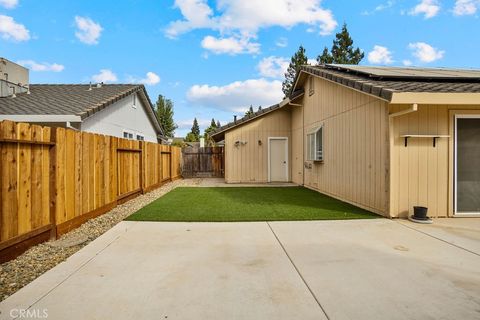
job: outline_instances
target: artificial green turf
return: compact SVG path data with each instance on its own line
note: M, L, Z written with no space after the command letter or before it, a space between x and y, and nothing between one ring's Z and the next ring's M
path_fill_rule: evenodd
M203 222L252 221L310 220L358 219L379 217L370 212L311 190L301 187L179 187L170 192L131 215L125 220L138 221L178 221Z

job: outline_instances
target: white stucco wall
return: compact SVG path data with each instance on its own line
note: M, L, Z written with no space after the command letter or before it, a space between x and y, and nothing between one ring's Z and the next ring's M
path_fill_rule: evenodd
M130 95L121 100L94 114L90 117L84 120L81 125L81 130L90 132L97 133L119 137L123 137L123 132L126 131L133 133L135 140L137 134L144 136L145 141L157 142L157 134L145 110L149 106L144 106L138 96L136 98L136 109L133 105L134 95Z

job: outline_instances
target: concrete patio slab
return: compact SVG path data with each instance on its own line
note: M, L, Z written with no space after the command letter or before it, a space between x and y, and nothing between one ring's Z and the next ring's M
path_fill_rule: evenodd
M455 245L473 252L480 254L480 218L439 218L433 220L433 224L425 225L412 222L408 220L398 220L399 223L429 235L436 238L441 239Z
M379 319L478 319L480 315L480 255L451 243L450 233L439 233L434 236L398 221L377 219L372 220L229 223L193 223L123 222L35 281L0 303L0 319L12 319L22 308L38 314L46 310L49 319L318 319ZM462 239L462 232L456 232L457 245Z
M270 224L304 278L325 310L330 319L480 319L480 256L464 250L409 228L395 221L381 219L373 221L361 220L349 221L275 222Z
M107 246L94 242L77 254L83 256L91 256L87 263L79 266L78 259L70 259L9 298L0 307L3 316L8 315L12 306L26 308L36 301L30 308L34 310L48 310L49 319L167 319L291 319L326 319L322 311L296 272L266 223L159 223L139 222L128 225L128 229ZM57 286L51 291L52 278L56 278ZM123 229L121 222L116 229Z

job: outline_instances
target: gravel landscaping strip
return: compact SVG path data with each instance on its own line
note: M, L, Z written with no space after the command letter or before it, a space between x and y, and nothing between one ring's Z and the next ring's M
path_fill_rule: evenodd
M66 260L70 256L107 231L127 217L141 208L179 186L197 186L201 183L201 179L190 179L186 180L178 180L168 183L161 187L118 206L110 211L96 218L92 219L56 240L47 242L34 246L15 259L0 265L0 301L5 299L44 273L58 264Z

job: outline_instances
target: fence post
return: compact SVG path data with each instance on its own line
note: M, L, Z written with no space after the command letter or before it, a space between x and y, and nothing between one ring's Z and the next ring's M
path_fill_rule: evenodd
M140 166L140 183L141 193L144 194L145 194L145 184L146 178L145 174L146 174L145 166L146 148L145 143L144 141L140 141L140 160L139 158Z
M50 236L51 239L56 239L57 235L56 210L56 202L57 188L56 184L57 170L58 170L56 158L57 146L56 144L57 128L52 127L51 132L50 141L55 143L49 150L50 164L49 180L50 214L50 222L52 225Z

